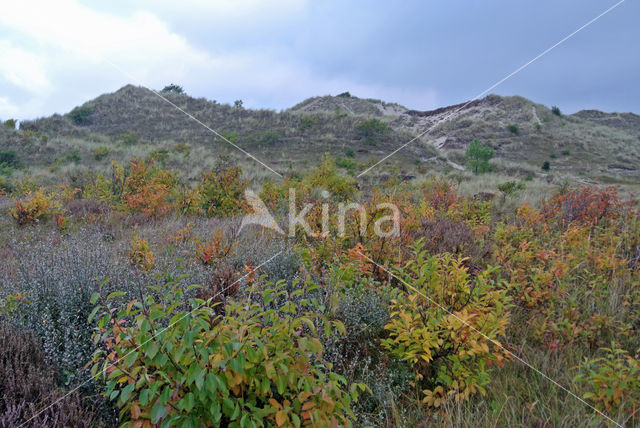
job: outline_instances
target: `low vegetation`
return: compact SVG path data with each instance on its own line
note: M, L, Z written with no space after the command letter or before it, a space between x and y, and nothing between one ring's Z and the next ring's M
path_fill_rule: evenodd
M504 199L462 197L455 185L440 178L421 183L388 182L362 193L350 177L341 175L335 161L327 156L307 174L263 185L260 197L276 217L287 211L288 188L296 189L298 211L309 202L305 217L314 233L328 226L329 234L305 233L300 226L290 238L254 227L239 232L239 216L248 211L243 195L248 184L239 167L227 164L214 168L191 187L151 160L132 159L126 167L114 162L108 175L92 174L77 187L44 188L16 196L15 206L5 218L7 251L3 252L1 310L5 336L30 357L20 363L47 381L33 381L34 391L19 392L9 375L1 380L5 394L0 420L21 423L49 403L43 396L61 396L78 385L83 386L29 423L52 417L69 424L82 418L100 425L127 424L257 426L450 424L453 417L470 425L559 424L592 421L595 426L608 421L523 365L513 355L540 369L618 423L638 423L638 327L640 320L639 266L640 227L637 204L621 198L615 188L562 187L535 206L525 202L512 208L504 200L527 190L521 181L506 181L497 186ZM324 217L322 203L360 200L372 219L364 222L356 210L346 213L343 233L337 233L339 211ZM390 238L381 236L374 226L389 214L382 203L393 203L400 211L398 234Z

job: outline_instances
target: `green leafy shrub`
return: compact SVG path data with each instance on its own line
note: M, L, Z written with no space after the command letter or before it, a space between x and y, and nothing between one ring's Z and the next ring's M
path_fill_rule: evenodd
M553 114L557 116L561 116L562 114L560 108L556 106L552 106L551 110Z
M506 196L511 196L516 194L525 188L525 184L521 182L513 181L509 181L498 185L498 190L502 192Z
M74 150L63 157L64 161L69 162L77 163L81 161L81 157L79 151L80 150Z
M110 149L106 146L102 146L97 148L93 151L93 155L95 160L99 161L103 159L110 153Z
M169 155L169 154L168 150L164 149L161 149L150 152L149 156L149 159L157 162L162 163L161 164L165 162Z
M126 145L134 145L138 142L138 138L137 134L133 131L132 131L125 133L121 134L116 137L116 140Z
M260 141L262 144L273 145L277 144L280 140L280 136L277 132L273 130L268 130L270 131L267 131L261 136Z
M544 161L541 167L542 170L545 171L549 171L550 169L550 162L548 161Z
M413 258L397 271L404 290L392 302L390 323L385 327L389 332L389 338L381 341L382 345L396 356L413 364L416 374L416 380L423 389L423 403L438 408L446 398L453 396L456 401L465 400L477 392L484 393L484 388L489 382L488 364L501 364L505 353L494 343L504 335L509 320L507 295L501 284L497 268L491 267L481 272L472 280L463 263L465 259L453 257L449 252L428 257L420 239L412 246Z
M355 155L355 153L353 149L349 148L348 147L345 151L345 156L350 157L348 158L353 158Z
M469 145L465 153L468 164L471 170L476 174L484 173L491 170L491 166L489 162L494 157L494 152L492 148L482 143L478 139L474 139Z
M311 128L318 123L318 117L314 115L304 115L300 116L300 129L306 130Z
M2 176L3 175L7 175L2 172L2 168L0 168L0 194L11 193L13 190L13 186L10 181L9 181Z
M554 153L552 153L548 156L552 159L556 159L557 157L558 156Z
M377 119L374 118L363 121L356 126L356 130L357 136L361 139L367 144L376 145L386 136L388 132L388 128L387 124Z
M336 160L336 164L337 166L345 169L351 174L353 174L355 170L356 164L356 162L352 159L348 157L338 157Z
M92 107L88 107L80 108L82 107L77 107L69 113L69 117L77 124L83 124L87 123L89 118L93 113L94 111Z
M240 167L228 167L226 168L221 168L203 173L200 183L197 190L198 196L196 202L202 212L208 216L220 216L224 217L239 214L245 213L247 208L244 199L244 192L248 185L248 180L242 178L242 171Z
M568 156L570 155L570 151L565 149L566 150L562 150L561 153L564 156Z
M520 134L519 133L519 126L516 124L509 124L507 127L508 130L512 133L516 135Z
M338 321L330 321L309 309L310 304L301 288L289 293L286 284L279 282L254 291L255 300L229 300L220 314L207 300L187 299L182 289L171 284L155 291L164 293L161 300L148 296L132 301L123 308L112 307L108 295L92 313L100 318L94 339L104 347L94 355L93 374L106 382L105 394L121 408L121 418L136 423L150 423L162 426L203 426L210 425L236 427L277 426L351 426L351 403L361 385L353 385L350 393L345 392L345 379L332 371L331 365L322 360L322 344L318 337L318 325L326 336L345 329ZM91 300L96 301L101 297L96 294Z
M346 91L346 92L341 93L336 96L339 97L346 98L350 98L353 96L349 93L351 92Z
M9 167L15 168L19 168L21 165L17 153L13 150L6 151L0 151L0 164L3 164Z
M7 128L11 129L15 129L16 127L16 120L14 119L9 119L5 121L4 120L4 124Z
M223 131L219 134L221 135L227 140L235 143L236 142L239 140L239 136L238 133L229 131Z
M588 390L583 396L594 403L597 407L608 412L616 411L621 408L631 415L637 413L640 409L640 355L632 356L626 351L612 344L610 348L601 348L605 356L586 361L580 365L580 373L575 379L586 386ZM639 414L635 419L640 418Z

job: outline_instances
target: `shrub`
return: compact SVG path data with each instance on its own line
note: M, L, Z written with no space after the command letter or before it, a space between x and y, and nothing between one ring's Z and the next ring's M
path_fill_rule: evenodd
M220 216L225 217L245 213L247 208L246 203L243 198L245 189L248 187L248 180L241 178L242 172L241 167L228 167L203 173L200 183L198 187L199 198L198 202L202 211L208 216Z
M9 119L5 121L4 120L4 124L7 128L11 129L15 129L16 127L16 120L14 119Z
M3 177L1 175L6 175L4 174L0 174L0 196L5 194L10 193L13 191L13 185Z
M93 151L93 155L95 160L99 161L103 159L110 153L110 149L106 146L102 146L97 148Z
M9 167L15 168L19 168L21 165L18 156L14 150L10 150L6 151L0 151L0 165L3 164Z
M121 194L127 208L134 212L141 212L150 217L159 217L168 213L172 208L168 201L171 193L175 188L177 180L172 172L155 167L153 160L144 161L139 159L132 159L129 165L129 169L128 176L124 173L119 165L114 164L114 169L112 181L112 188L114 183L122 183L122 189ZM114 194L119 193L115 189Z
M498 190L502 192L505 196L509 196L514 195L525 188L525 183L513 181L509 181L498 185Z
M220 229L217 229L214 239L206 242L197 246L196 251L196 255L199 261L204 265L211 265L217 260L221 259L227 256L233 247L233 244L225 242L224 238Z
M568 156L570 155L570 151L565 149L566 150L562 150L561 153L564 156Z
M229 131L223 131L219 134L221 135L227 140L235 143L236 142L239 140L239 136L238 133Z
M548 156L552 159L556 159L557 157L558 156L554 153L552 153Z
M581 186L580 188L565 191L548 200L543 200L543 207L542 212L548 218L555 218L566 224L574 222L585 224L598 224L604 221L618 217L624 204L620 199L617 192L617 188L613 186L605 188L600 188L596 186Z
M353 149L349 148L345 150L345 156L350 157L348 158L353 158L355 155L355 153Z
M550 162L548 161L544 161L541 167L542 170L545 171L549 171L550 169Z
M169 154L168 150L164 149L158 149L160 150L155 150L150 152L149 157L150 160L163 164L166 160L168 158Z
M77 124L81 125L87 123L89 118L94 112L93 107L88 107L80 108L82 107L77 107L69 113L70 118Z
M557 116L561 116L562 114L560 108L556 106L552 106L551 110L553 114Z
M159 301L150 296L134 301L120 309L112 308L108 298L95 308L99 318L95 339L104 346L94 356L93 374L105 381L106 395L122 408L121 418L142 425L150 423L165 426L201 426L206 425L246 427L255 426L350 425L352 395L357 396L353 386L351 395L344 391L345 380L331 370L331 366L322 359L322 345L317 335L317 325L325 325L325 333L344 329L342 323L329 321L307 309L309 302L301 288L289 294L284 283L280 283L268 285L256 294L256 300L232 300L224 306L224 316L218 314L208 300L187 299L182 289L171 284L165 287L164 298ZM101 297L97 294L92 301L96 301Z
M180 86L176 84L172 83L163 88L161 92L166 93L174 93L181 94L185 93L184 89Z
M73 151L67 154L63 159L68 162L70 162L77 163L81 161L81 157L78 150L73 150Z
M0 163L0 176L9 177L13 174L14 170L14 168L7 165L8 164Z
M186 158L190 153L190 149L188 145L184 143L178 143L172 147L172 150L177 153L182 153Z
M267 131L261 136L260 141L261 143L269 145L273 145L277 144L280 140L280 136L277 132L273 130L268 130L270 131Z
M156 259L150 248L148 241L135 235L131 240L131 246L129 250L129 261L132 265L137 267L146 272L150 272L155 266Z
M367 144L376 145L386 136L388 132L388 128L387 124L375 118L366 120L360 123L356 127L356 132L358 137L363 140Z
M121 134L116 137L116 140L121 142L126 145L134 145L138 142L138 138L137 134L133 131L132 131L125 133Z
M28 195L25 199L16 201L14 209L10 210L10 214L20 226L32 225L43 219L50 217L56 213L60 208L58 203L54 201L51 197L45 194L43 189L39 189L33 195Z
M583 362L580 366L580 372L576 378L576 381L583 383L588 390L583 396L594 403L597 407L608 412L616 411L622 409L634 419L640 418L637 413L640 409L640 356L633 357L612 343L611 348L601 348L605 356Z
M338 157L336 160L336 164L337 166L345 169L351 174L353 174L355 170L356 164L356 163L353 159L346 157Z
M520 134L519 133L519 126L516 124L509 124L507 127L508 130L512 133L516 135Z
M465 153L469 166L475 174L485 173L491 170L491 166L489 162L494 155L493 149L476 139L474 139L469 145Z
M464 260L445 253L427 258L421 240L419 240L412 246L413 258L397 271L404 289L391 304L391 320L385 328L389 331L389 338L382 340L382 345L398 357L413 364L416 374L416 380L423 389L423 403L437 408L448 397L453 396L456 401L466 400L473 394L480 392L484 394L484 387L489 381L488 368L490 364L502 364L503 352L495 343L504 334L510 317L506 311L508 300L505 290L501 289L497 268L490 268L481 272L472 280L463 265Z
M300 116L300 129L306 130L311 128L318 123L318 117L314 115L313 116L309 115L304 115Z
M352 97L350 93L351 92L346 91L346 92L341 93L337 95L337 97L350 98Z

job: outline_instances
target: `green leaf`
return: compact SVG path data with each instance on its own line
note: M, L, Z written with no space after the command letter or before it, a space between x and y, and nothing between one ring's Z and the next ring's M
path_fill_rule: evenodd
M139 401L142 406L147 406L148 402L149 404L149 399L150 391L149 389L145 389L141 391L139 395Z
M150 413L151 421L153 424L157 424L160 419L164 414L166 409L164 405L158 402L153 406L153 407Z
M88 322L91 323L96 314L100 308L100 306L96 306L92 311L89 316L88 318ZM95 292L94 294L96 294Z
M134 389L135 389L135 384L128 384L122 391L120 395L119 400L122 404L126 403Z
M100 293L96 292L93 292L90 298L90 304L95 305L98 300L100 297Z
M124 296L125 294L124 292L120 291L116 291L111 293L107 296L107 300L110 300L114 298Z

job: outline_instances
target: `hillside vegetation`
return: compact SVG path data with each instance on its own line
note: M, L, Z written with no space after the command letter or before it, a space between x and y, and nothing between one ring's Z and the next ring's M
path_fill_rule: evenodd
M424 113L346 94L313 98L281 113L219 104L172 91L161 95L282 173L282 178L248 158L147 89L129 86L91 101L66 114L21 123L20 129L0 125L0 389L0 426L268 427L335 426L640 426L640 208L637 202L638 164L637 115L588 111L567 115L518 97L492 97ZM430 133L361 177L357 174L424 130L432 125ZM267 212L274 224L263 221Z

